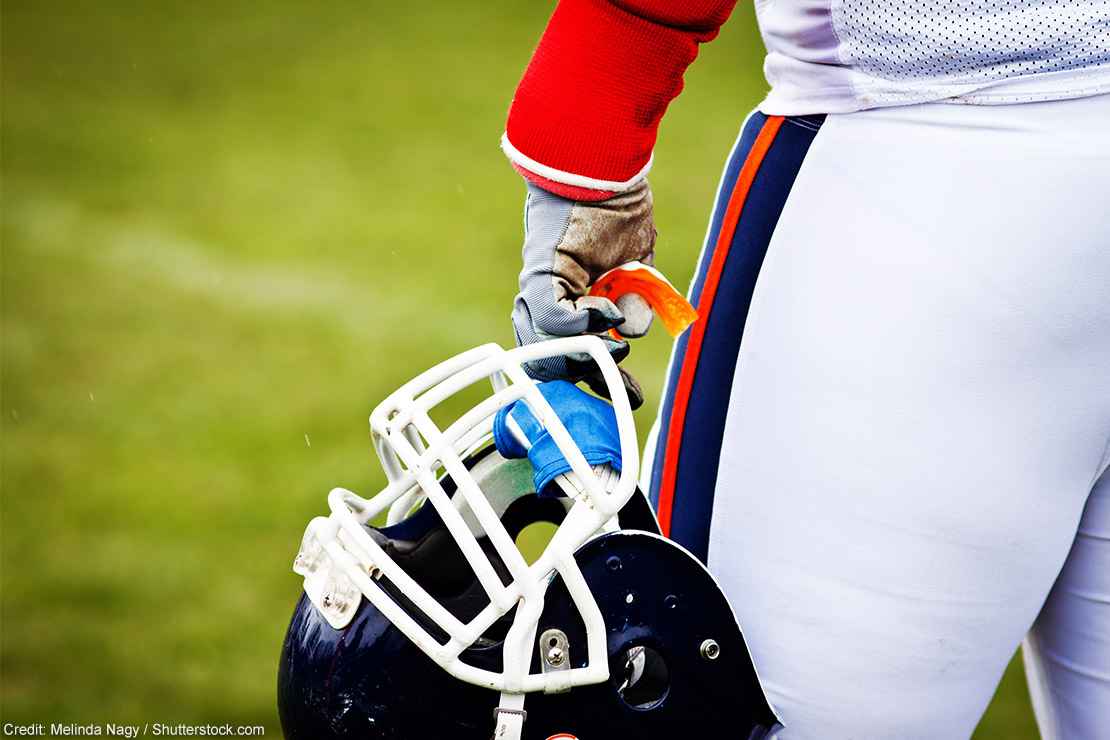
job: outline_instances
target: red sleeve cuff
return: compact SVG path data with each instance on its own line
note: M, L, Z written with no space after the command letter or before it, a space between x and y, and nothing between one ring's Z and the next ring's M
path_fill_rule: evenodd
M617 192L631 188L647 175L659 122L671 100L681 92L683 72L696 57L699 44L713 38L731 10L735 0L696 0L688 3L671 0L561 0L517 90L510 111L502 147L513 162L533 182L550 190L553 184L577 190Z
M600 190L569 185L540 176L513 162L512 166L520 175L533 184L547 191L571 200L592 202L606 200L617 193L612 190Z

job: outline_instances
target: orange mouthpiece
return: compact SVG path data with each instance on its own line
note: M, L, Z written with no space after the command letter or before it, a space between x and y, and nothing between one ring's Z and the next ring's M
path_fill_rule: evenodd
M676 337L689 327L698 317L697 311L674 287L661 272L650 266L634 261L608 271L598 278L589 289L589 295L603 297L615 302L622 296L629 293L636 293L646 301L672 337ZM616 328L610 332L619 339L620 335Z

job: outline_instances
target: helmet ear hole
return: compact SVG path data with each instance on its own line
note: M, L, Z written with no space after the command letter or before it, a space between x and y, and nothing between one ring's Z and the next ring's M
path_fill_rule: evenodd
M618 653L618 664L613 672L613 678L617 686L617 692L623 702L632 709L640 711L648 711L659 707L665 700L670 688L670 672L662 655L650 645L630 645Z
M515 543L518 549L524 557L525 561L530 565L538 559L557 530L559 525L551 521L541 520L526 525L516 534Z

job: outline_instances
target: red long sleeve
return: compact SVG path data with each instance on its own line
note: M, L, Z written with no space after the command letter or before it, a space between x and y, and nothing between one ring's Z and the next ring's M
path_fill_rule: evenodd
M514 96L502 145L515 167L531 180L552 191L579 199L601 199L632 186L647 174L659 122L670 102L682 91L684 70L695 60L699 44L713 39L731 12L736 0L562 0L554 13Z

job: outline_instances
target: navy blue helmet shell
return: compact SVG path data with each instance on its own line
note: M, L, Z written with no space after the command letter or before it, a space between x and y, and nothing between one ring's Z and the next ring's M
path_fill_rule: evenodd
M619 513L620 529L595 536L573 554L604 619L610 679L559 693L529 693L525 701L524 739L545 740L562 732L582 740L760 737L775 721L758 682L744 640L723 592L700 562L682 548L660 536L647 499L638 490ZM278 704L283 733L290 740L490 740L500 693L456 679L424 653L366 598L362 598L349 624L334 628L304 593L297 604L285 638L278 675ZM403 569L460 619L470 619L487 601L459 549L430 505L426 505L394 527L366 528ZM586 662L586 629L561 576L555 575L547 589L532 656L532 671L540 672L557 660L578 668ZM559 500L529 492L516 499L504 512L501 521L514 539L527 525L543 520L558 525L568 508ZM494 671L501 670L503 638L511 614L500 620L461 655L468 664ZM489 447L465 460L469 468L486 457L485 464L510 467ZM383 578L380 583L399 605L406 606L406 597ZM498 555L479 541L495 565Z

